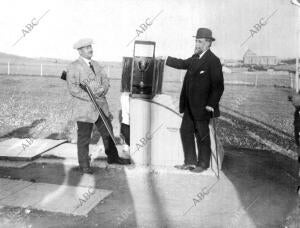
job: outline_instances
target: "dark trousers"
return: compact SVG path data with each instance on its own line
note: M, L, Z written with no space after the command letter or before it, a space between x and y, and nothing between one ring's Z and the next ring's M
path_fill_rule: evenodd
M124 139L126 144L130 146L130 126L126 124L122 123L121 124L121 135L122 135Z
M209 120L194 120L189 110L187 108L184 113L180 130L181 138L183 146L184 154L184 164L191 164L204 167L202 168L208 168L210 164L211 151L210 144L209 124ZM194 139L196 135L196 140L198 148L198 160L197 158L195 146L195 141Z
M300 164L300 135L299 137L300 129L300 117L299 112L300 114L300 108L296 108L294 115L294 134L295 142L297 146L298 160L299 166Z
M83 168L90 167L89 146L90 141L91 139L91 135L93 127L93 123L77 121L78 130L77 131L78 134L77 149L79 166ZM104 124L102 120L99 115L98 119L95 123L96 126L101 135L105 149L105 152L107 156L108 160L113 160L117 158L118 158L118 153L117 149ZM110 121L106 116L106 119L110 126L111 131L112 130L112 126Z

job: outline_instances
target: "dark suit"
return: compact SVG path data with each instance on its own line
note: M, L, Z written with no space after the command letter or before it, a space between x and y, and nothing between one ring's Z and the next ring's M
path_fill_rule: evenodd
M294 118L294 135L296 144L299 148L300 144L299 140L300 124L300 107L295 107Z
M214 116L216 117L220 116L219 106L219 102L224 90L224 83L222 70L222 66L218 57L217 57L208 49L205 54L199 59L199 55L196 54L185 60L169 57L166 62L166 65L174 68L187 70L184 80L181 92L179 109L180 113L184 113L181 128L180 130L185 158L185 164L194 164L208 169L211 153L209 131L209 121L212 116L205 108L207 106L214 108ZM195 149L194 134L196 136L199 154L198 159L197 158Z

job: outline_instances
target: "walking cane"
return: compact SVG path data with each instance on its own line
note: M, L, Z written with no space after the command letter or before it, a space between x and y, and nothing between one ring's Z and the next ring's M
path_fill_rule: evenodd
M103 112L101 108L96 101L95 96L89 86L84 82L83 82L82 86L88 94L91 100L98 112L105 126L115 145L116 147L117 145L117 143L112 131L109 124L108 123Z
M217 140L216 129L216 125L215 120L214 111L212 111L212 120L214 132L215 145L216 149L216 155L217 171L217 177L219 180L219 158L218 145Z

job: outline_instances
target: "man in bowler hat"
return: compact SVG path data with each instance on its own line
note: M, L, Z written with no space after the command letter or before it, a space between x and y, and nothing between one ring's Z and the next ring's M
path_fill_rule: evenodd
M180 96L179 112L183 113L183 117L180 129L181 138L184 152L184 165L174 166L179 169L190 170L193 172L201 172L209 168L210 164L211 150L210 145L209 122L211 117L220 117L219 102L224 90L224 83L222 70L222 66L218 57L214 55L210 49L212 42L216 40L212 36L212 32L207 28L199 28L196 35L195 50L193 55L187 59L181 59L170 57L167 58L166 65L174 68L187 70L184 80ZM194 137L195 135L198 148L198 158L196 154Z
M85 82L89 86L96 97L96 101L101 108L104 114L104 117L112 130L111 120L112 116L109 110L107 101L105 97L110 87L108 78L103 69L96 61L92 60L93 52L92 45L93 41L90 39L81 39L73 45L74 49L78 50L80 57L68 66L66 79L67 79L68 88L73 100L73 118L77 123L77 135L78 133L77 147L79 166L83 173L92 173L93 171L90 167L89 146L93 125L95 124L102 137L106 155L107 155L107 160L109 164L115 163L118 164L129 164L130 160L119 157L117 149L102 120L86 92L82 86Z

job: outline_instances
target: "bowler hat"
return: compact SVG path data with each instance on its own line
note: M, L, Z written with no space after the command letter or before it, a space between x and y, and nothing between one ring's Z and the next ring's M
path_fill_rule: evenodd
M195 37L196 37L196 39L204 38L211 39L213 41L215 41L215 38L212 37L212 31L210 29L206 28L199 28L197 31L197 32L196 36L192 36Z

